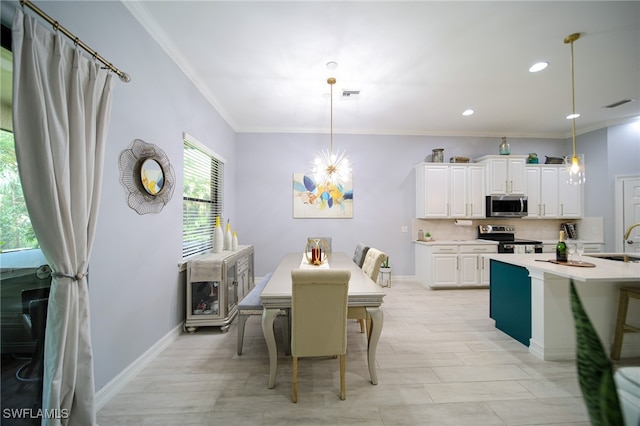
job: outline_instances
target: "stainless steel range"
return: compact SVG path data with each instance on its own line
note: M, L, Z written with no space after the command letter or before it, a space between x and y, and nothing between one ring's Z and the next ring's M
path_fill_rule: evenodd
M515 226L493 225L479 225L478 239L490 240L498 242L498 253L542 253L543 243L539 241L520 239L515 238Z

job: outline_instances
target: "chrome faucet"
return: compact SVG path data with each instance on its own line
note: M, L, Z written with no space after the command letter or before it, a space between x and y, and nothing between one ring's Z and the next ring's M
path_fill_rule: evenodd
M623 239L623 252L624 250L624 244L627 243L632 230L636 227L640 226L640 223L636 223L628 227L624 234ZM629 261L629 256L625 253L623 256L624 263ZM634 243L633 242L632 240L629 244L630 244Z

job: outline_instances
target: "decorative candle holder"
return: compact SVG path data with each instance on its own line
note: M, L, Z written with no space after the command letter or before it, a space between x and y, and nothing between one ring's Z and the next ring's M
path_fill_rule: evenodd
M327 259L327 255L328 249L327 245L325 241L321 239L314 239L308 241L305 248L305 256L308 263L314 265L320 265L324 263Z

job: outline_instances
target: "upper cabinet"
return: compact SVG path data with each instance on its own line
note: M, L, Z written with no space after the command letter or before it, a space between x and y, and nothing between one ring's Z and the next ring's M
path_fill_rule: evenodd
M527 155L489 155L481 157L476 160L478 163L486 165L486 195L502 195L507 194L520 195L525 194L526 182L525 166Z
M416 166L416 218L485 218L485 166L478 164L456 163L421 163Z
M528 218L578 218L582 217L583 206L582 185L574 185L567 183L566 169L564 165L526 165L526 193L528 197Z

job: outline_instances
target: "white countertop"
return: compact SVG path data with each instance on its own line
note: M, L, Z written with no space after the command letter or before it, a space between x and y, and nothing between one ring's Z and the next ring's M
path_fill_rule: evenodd
M495 260L529 269L534 269L584 282L598 281L619 282L640 282L640 263L615 261L593 257L583 256L583 261L595 264L595 267L579 267L555 264L541 261L554 259L554 254L550 253L534 254L504 254L492 253L490 254L483 254L484 257Z
M426 245L496 245L499 243L496 241L485 240L477 239L471 240L423 240L425 241L417 240L412 241L417 244Z

